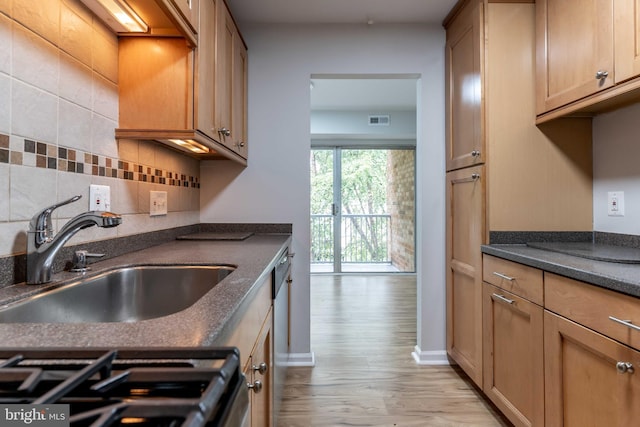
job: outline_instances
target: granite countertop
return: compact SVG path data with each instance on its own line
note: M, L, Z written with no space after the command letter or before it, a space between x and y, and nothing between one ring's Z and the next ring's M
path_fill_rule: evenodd
M238 266L235 270L220 282L192 306L182 311L163 317L130 323L31 324L0 324L0 341L3 347L132 347L202 346L219 345L230 336L232 330L244 313L263 280L270 274L280 252L290 244L291 234L255 234L243 240L177 240L92 264L89 275L116 268L136 265L207 264L224 264ZM0 305L61 284L72 279L77 279L78 273L64 272L54 275L54 283L42 286L19 284L0 289Z
M601 246L594 244L588 249L587 253L582 252L582 256L570 255L567 251L568 246L564 245L542 249L538 247L532 247L522 244L506 245L482 245L482 252L577 280L637 297L640 297L640 263L601 261L602 257L614 256L626 260L635 258L636 249L629 248L628 254L623 247L612 248L608 246ZM584 251L585 247L579 249ZM583 257L591 255L590 258Z

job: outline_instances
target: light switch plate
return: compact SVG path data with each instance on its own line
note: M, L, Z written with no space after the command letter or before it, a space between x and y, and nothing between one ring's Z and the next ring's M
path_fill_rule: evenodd
M167 207L167 191L150 191L150 216L166 215L168 210Z
M103 185L90 185L89 196L89 211L108 211L111 209L110 200L110 187Z

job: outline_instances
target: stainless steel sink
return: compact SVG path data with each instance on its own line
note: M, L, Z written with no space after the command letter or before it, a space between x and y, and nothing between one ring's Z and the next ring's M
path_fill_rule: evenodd
M192 305L236 268L231 266L136 266L109 271L96 276L74 282L54 290L43 293L0 309L0 323L70 323L93 322L132 322L161 317L186 309Z

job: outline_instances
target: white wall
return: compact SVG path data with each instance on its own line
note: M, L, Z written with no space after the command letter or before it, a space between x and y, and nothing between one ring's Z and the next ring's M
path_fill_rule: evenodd
M636 104L610 113L597 116L593 119L593 168L594 176L593 193L594 231L635 235L640 235L640 144L638 140L640 133L640 104ZM624 191L625 207L625 217L607 216L607 193L611 191Z
M421 76L418 85L417 166L418 238L418 353L428 358L433 356L444 360L445 338L445 309L444 104L444 31L440 26L394 25L272 26L258 25L241 28L249 49L249 167L243 169L227 162L205 161L201 167L201 222L271 222L292 223L294 236L293 251L297 253L294 262L292 301L292 353L310 354L309 283L309 210L310 94L309 81L312 74L412 74Z
M416 126L416 111L388 111L384 113L380 113L372 111L346 111L322 110L311 112L311 118L310 123L312 136L316 138L328 135L350 137L379 139L377 138L403 138L415 140ZM368 116L379 114L390 115L389 125L385 126L372 126L368 124Z

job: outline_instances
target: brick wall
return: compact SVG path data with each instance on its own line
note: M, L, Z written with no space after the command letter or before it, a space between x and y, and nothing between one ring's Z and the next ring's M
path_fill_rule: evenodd
M391 263L402 272L415 272L415 150L389 150L387 172L388 180L387 196L388 204L387 209L391 216Z

